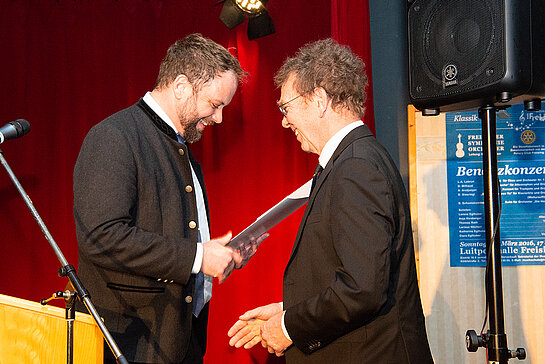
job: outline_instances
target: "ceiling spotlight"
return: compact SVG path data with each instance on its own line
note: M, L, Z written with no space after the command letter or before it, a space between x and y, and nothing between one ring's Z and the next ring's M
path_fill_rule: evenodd
M250 14L255 14L260 12L264 10L265 9L263 3L259 0L235 0L235 4L243 11Z
M223 0L224 4L220 16L220 20L230 29L231 29L240 24L248 17L248 28L247 32L249 40L251 40L275 33L275 29L274 24L265 7L268 0Z

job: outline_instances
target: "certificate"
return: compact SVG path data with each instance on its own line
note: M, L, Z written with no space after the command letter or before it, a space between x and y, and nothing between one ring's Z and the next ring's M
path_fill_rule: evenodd
M250 225L231 240L227 245L233 249L239 250L243 260L247 261L252 257L252 241L257 239L277 224L302 206L307 202L310 192L312 180L310 180L286 197L259 217ZM229 266L224 273L224 279L231 274L233 267Z

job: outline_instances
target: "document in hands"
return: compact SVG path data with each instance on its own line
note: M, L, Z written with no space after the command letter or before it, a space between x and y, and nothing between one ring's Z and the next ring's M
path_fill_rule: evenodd
M253 223L232 239L227 245L235 250L239 249L244 262L249 260L253 253L252 245L259 237L306 203L309 197L312 180L310 180L289 195L262 215ZM233 267L229 266L224 273L224 280L232 273Z

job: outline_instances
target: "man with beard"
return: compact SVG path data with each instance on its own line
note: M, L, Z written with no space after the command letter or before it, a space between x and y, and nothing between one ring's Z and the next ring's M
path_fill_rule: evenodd
M220 45L198 34L192 34L178 41L171 46L162 62L155 88L134 105L107 118L92 128L84 140L74 171L74 212L79 248L79 275L89 291L93 301L127 360L137 363L202 363L206 344L206 329L213 277L220 277L228 265L239 267L244 263L239 252L225 246L231 239L231 233L210 240L208 204L200 165L195 160L187 144L197 141L206 127L222 122L222 110L231 100L241 79L245 74L236 58ZM107 347L105 351L106 362L115 361Z

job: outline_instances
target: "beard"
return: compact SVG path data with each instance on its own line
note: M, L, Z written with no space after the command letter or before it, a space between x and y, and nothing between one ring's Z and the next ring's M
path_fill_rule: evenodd
M182 136L187 143L193 143L199 140L200 140L201 136L202 136L202 132L197 129L197 125L201 119L194 119L183 122L182 120L182 124L184 127L184 132Z
M199 118L196 108L196 104L194 99L190 99L184 104L180 108L177 113L178 114L178 118L184 130L182 136L186 143L193 143L201 139L202 131L199 131L197 128L198 123L202 121L206 125L210 125L210 122L208 122L203 118Z

